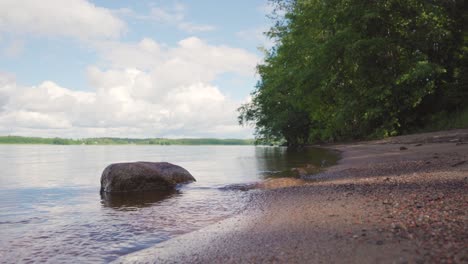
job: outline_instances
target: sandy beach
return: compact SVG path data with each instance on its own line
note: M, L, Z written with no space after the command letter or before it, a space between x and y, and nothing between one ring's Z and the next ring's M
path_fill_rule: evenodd
M468 129L396 137L383 140L324 146L341 152L341 161L320 174L307 176L302 180L279 180L278 184L270 183L262 189L251 190L251 200L246 210L238 215L197 231L177 237L149 248L120 258L115 262L122 263L345 263L468 263Z

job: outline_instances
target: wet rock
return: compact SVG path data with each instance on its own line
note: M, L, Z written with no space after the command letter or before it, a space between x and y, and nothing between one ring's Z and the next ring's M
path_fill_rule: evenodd
M117 163L107 166L103 172L101 178L101 192L132 192L174 189L177 184L196 181L195 179L188 171L181 167L167 162L133 162L129 163Z

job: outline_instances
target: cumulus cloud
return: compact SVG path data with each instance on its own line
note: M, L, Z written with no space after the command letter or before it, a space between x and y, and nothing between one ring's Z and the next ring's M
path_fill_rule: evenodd
M16 86L15 81L14 83L15 78L14 76L9 74L0 72L0 113L4 111L5 107L9 100L10 95L14 93L16 88Z
M99 61L87 67L87 79L92 89L88 91L76 91L74 87L64 87L52 80L48 80L33 86L25 86L18 84L14 77L0 73L0 134L13 134L43 136L92 137L96 136L169 137L195 136L202 137L251 137L251 130L237 126L236 109L241 102L224 95L218 87L212 84L226 72L241 77L253 77L259 57L244 50L223 45L212 45L196 37L188 37L171 46L146 37L137 42L127 43L119 41L119 37L126 29L126 24L117 17L135 15L131 9L112 10L96 6L87 0L2 0L0 4L0 35L19 40L28 33L37 36L69 37L80 40L96 51ZM186 32L196 32L214 30L213 26L193 23L187 20L185 6L176 4L171 8L151 7L149 14L138 18L173 25ZM15 56L22 49L22 42L12 43L11 48L3 50L4 54Z
M136 12L129 8L122 8L114 10L113 9L113 13L117 15L139 20L154 22L154 23L172 26L176 27L178 29L188 33L207 32L216 30L216 26L207 24L201 24L188 21L187 16L187 8L184 4L176 3L174 5L169 7L160 5L156 6L154 5L149 8L149 12L145 14Z
M218 76L223 73L228 72L243 76L252 77L255 71L255 67L259 60L258 56L241 49L220 45L211 45L195 37L189 37L178 42L174 48L158 43L151 39L146 38L137 43L125 44L117 42L102 42L98 46L104 62L114 69L135 68L147 72L144 76L140 75L136 80L139 84L139 95L148 98L158 97L181 86L186 86L195 83L210 83ZM95 68L89 68L90 82L95 86L99 86L96 82L113 79L118 79L119 71L109 71L104 75L95 78L98 73ZM109 79L110 74L116 76Z
M75 38L83 40L115 38L119 37L126 28L125 23L115 16L109 9L98 7L91 3L85 0L43 0L39 1L35 0L2 0L0 3L0 32L4 32L16 34L21 33L33 34L43 36L63 36Z
M211 25L191 23L186 20L186 7L178 2L170 9L159 7L155 7L151 8L149 17L154 21L167 24L171 24L177 26L181 30L191 33L197 32L212 31L217 28Z
M94 92L78 92L61 87L54 83L47 81L38 86L26 87L19 88L15 83L4 83L0 89L8 100L4 105L4 110L0 112L0 133L45 135L50 136L55 130L59 136L81 137L86 136L110 136L161 137L203 136L226 137L245 137L250 135L250 130L237 126L235 110L239 103L232 100L223 95L217 87L208 84L198 83L187 86L182 86L158 100L146 100L135 97L133 93L139 88L134 85L115 85L111 83L106 83ZM126 75L123 71L127 82L133 82L138 76L131 72ZM12 86L16 89L7 89Z
M85 92L63 87L51 81L46 81L36 86L22 87L11 77L0 75L0 129L0 133L69 136L73 137L94 136L175 137L192 136L215 137L251 137L251 130L237 126L236 109L241 102L232 99L222 93L219 88L211 84L214 79L221 74L228 72L240 75L252 74L258 58L254 55L242 50L224 46L210 45L197 38L188 38L180 41L174 48L159 44L151 39L144 39L136 43L126 44L105 42L103 48L103 58L108 64L106 68L90 66L87 73L89 82L94 90Z

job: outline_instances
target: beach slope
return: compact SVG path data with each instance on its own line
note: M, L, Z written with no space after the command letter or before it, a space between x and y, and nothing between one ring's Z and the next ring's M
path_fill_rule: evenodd
M289 187L252 191L252 201L243 213L208 227L170 240L141 251L122 257L115 262L124 263L340 263L468 263L468 129L439 132L397 137L375 141L326 146L341 152L342 159L323 173L306 177L305 181Z

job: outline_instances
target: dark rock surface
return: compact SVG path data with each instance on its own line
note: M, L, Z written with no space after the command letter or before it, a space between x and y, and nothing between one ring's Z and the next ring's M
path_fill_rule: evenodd
M117 163L107 166L103 172L101 178L101 192L132 192L174 189L177 184L196 181L195 179L188 171L181 167L167 162L132 162L128 163Z

